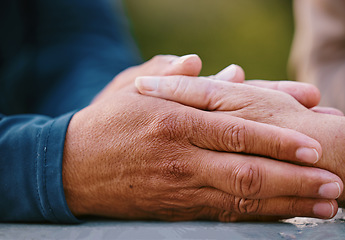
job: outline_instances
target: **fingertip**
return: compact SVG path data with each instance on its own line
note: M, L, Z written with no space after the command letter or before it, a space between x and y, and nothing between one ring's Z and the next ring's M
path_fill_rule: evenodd
M316 160L312 163L314 164L318 163L322 157L323 152L321 144L316 140L314 139L307 136L309 138L310 138L310 146L313 150L316 156L316 158L315 158Z
M242 67L238 65L236 65L237 69L237 73L236 71L237 74L235 78L238 79L239 79L240 83L243 83L245 79L245 73Z
M321 98L321 94L318 88L313 85L308 83L304 83L289 81L279 81L278 84L278 88L277 90L285 92L289 94L306 107L309 108L316 106L319 104Z
M135 86L140 93L141 93L141 81L140 83L141 79L140 81L139 77L137 77L134 82Z
M196 54L189 54L182 56L174 60L173 64L177 65L178 64L183 64L188 62L201 61L200 57Z
M302 162L313 164L316 164L320 159L320 155L316 149L314 148L302 147L297 149L296 154L297 159L301 161Z
M231 65L227 67L218 73L216 74L214 78L217 80L226 81L236 83L243 83L245 79L245 74L243 68L235 64L231 64Z
M327 199L338 199L343 191L343 185L338 182L334 181L336 182L327 183L322 185L319 189L319 193L320 197Z
M196 76L198 76L199 75L202 68L202 61L200 57L196 54L189 54L178 58L174 60L172 66L175 67L177 66L178 68L172 71L176 71L176 75ZM172 75L171 72L170 75Z
M290 155L290 159L286 159L286 160L295 161L303 163L315 165L321 158L322 156L322 148L320 143L316 140L304 134L294 130L287 129L283 131L287 130L291 133L286 132L287 140L291 144L293 144L289 146L294 146L295 152L294 156Z
M316 216L323 219L330 219L334 217L337 213L338 207L338 205L336 201L332 200L333 201L328 201L316 203L313 207L313 212L315 215Z
M200 73L202 66L202 62L199 56L195 54L190 54L181 57L173 55L157 55L152 58L148 61L141 65L142 68L146 75L159 75L164 76L175 75L198 76Z
M305 87L307 87L308 94L306 94L307 98L308 98L305 105L308 108L313 107L318 105L321 99L321 95L320 90L315 86L310 84L306 84L309 85Z

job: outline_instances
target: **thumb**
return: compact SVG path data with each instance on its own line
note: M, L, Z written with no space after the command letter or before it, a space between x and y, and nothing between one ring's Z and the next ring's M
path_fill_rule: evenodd
M142 76L166 76L177 75L194 76L198 76L201 70L202 66L202 62L199 56L195 54L191 54L180 57L172 55L158 55L154 57L148 61L140 65L127 69L118 75L113 82L120 88L121 83L127 86L128 82L133 83L136 78Z
M226 81L236 83L244 83L245 78L245 74L244 70L240 66L233 64L232 64L221 71L215 75L211 77L217 80Z
M109 95L111 95L116 91L133 84L136 78L142 76L166 76L175 75L194 76L198 76L201 70L202 66L202 62L199 56L195 54L191 54L180 57L172 55L158 55L154 57L150 60L140 65L129 68L125 70L119 74L107 85L105 89L101 92L94 98L93 103L94 103L103 99Z
M147 75L154 76L165 76L176 75L195 76L199 76L202 66L202 62L199 56L195 54L191 54L180 57L172 55L158 55L154 57L150 60L140 66L140 68L137 72L137 74L134 78Z
M201 78L181 76L159 77L152 77L149 76L137 78L135 83L137 88L141 94L173 101L189 106L210 111L226 111L230 112L245 108L249 100L253 99L257 99L264 94L268 94L271 90L266 90L243 84L215 81L208 78ZM246 139L242 145L248 151L252 146L257 149L245 153L257 154L283 160L297 161L309 163L315 163L320 159L321 153L321 146L314 140L297 132L288 132L287 129L282 129L269 125L263 125L258 123L247 121L245 126L240 118L233 118L231 123L243 127L242 129L237 127L223 127L224 131L226 129L235 130L238 132L258 133L261 137L256 138L252 135ZM300 148L291 151L288 146L288 142L293 139L300 140L305 139L297 144ZM211 133L217 133L217 128L211 128ZM203 125L195 129L206 129ZM219 127L220 115L216 117L218 122ZM216 136L214 139L223 139L225 138ZM236 136L236 134L229 133L228 136ZM287 147L287 149L282 150L282 146ZM214 149L220 151L224 151L224 149ZM236 141L231 140L230 142L236 143ZM239 140L237 136L233 138ZM253 141L251 145L249 141ZM284 136L285 139L280 139Z

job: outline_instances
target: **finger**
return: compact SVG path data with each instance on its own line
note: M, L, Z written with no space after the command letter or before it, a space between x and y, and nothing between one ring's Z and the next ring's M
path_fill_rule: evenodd
M265 199L246 199L230 195L213 188L203 188L195 192L194 197L194 207L205 206L199 214L199 218L210 220L215 220L225 222L252 221L272 221L280 219L284 219L294 217L309 217L327 219L334 217L336 215L338 208L336 200L317 199L290 197L285 197Z
M231 213L227 211L223 211L219 217L219 221L222 222L276 222L282 219L284 218L280 216L271 216L253 215L249 215L241 214Z
M290 198L281 198L279 199L268 199L260 201L260 209L257 215L270 216L279 216L280 219L285 219L295 217L308 217L324 219L329 219L333 218L336 214L338 209L338 203L334 200L318 200L312 199ZM250 216L251 215L255 215L255 211L254 214L250 212ZM251 204L250 200L248 204ZM240 217L238 221L241 219ZM255 205L255 199L254 202Z
M321 147L318 142L302 134L292 130L279 128L274 126L244 120L239 118L222 115L209 114L207 121L194 121L198 124L195 128L191 137L193 143L201 147L215 150L233 152L243 152L253 154L257 154L283 160L298 161L309 163L315 163L320 159L321 153ZM246 98L245 94L250 94L249 87L241 84L232 84L215 81L205 78L201 81L195 78L187 78L183 76L177 76L166 78L144 77L136 79L136 85L140 92L152 96L161 97L170 100L176 101L186 105L202 109L212 110L224 108L228 110L241 108L241 104L246 104ZM210 121L217 124L209 124ZM224 90L225 86L230 89ZM229 104L234 106L226 106ZM235 89L236 86L240 88ZM232 96L236 94L239 96Z
M286 93L292 96L299 102L306 107L309 108L316 106L319 103L320 99L320 91L314 86L310 84L298 82L288 81L273 81L255 80L245 81L246 84L259 87L271 89L281 91Z
M344 116L344 113L341 111L335 108L327 107L320 107L319 106L311 108L311 110L318 113L334 115L339 116Z
M190 133L186 133L191 143L201 148L219 151L245 153L266 156L276 159L314 164L319 161L322 151L320 144L315 140L303 134L296 131L284 128L280 128L275 126L251 121L229 116L224 114L204 112L198 120L192 120L192 124L189 125Z
M258 199L288 196L295 196L309 198L337 199L343 191L343 182L339 177L332 173L322 169L300 166L284 162L274 161L270 159L253 156L248 156L237 154L214 152L203 150L198 158L199 170L198 178L201 186L209 186L223 191L232 195L248 199Z
M250 215L231 213L227 211L224 211L219 217L219 221L224 222L276 222L282 219L284 218L280 216L270 216L254 215Z
M194 76L198 76L201 70L202 66L202 62L199 56L195 54L191 54L180 57L172 55L160 55L156 56L141 66L142 71L141 75L154 75L158 76L158 75L162 76L177 75Z
M291 198L286 200L276 199L250 202L250 205L259 202L262 208L269 210L267 211L255 211L252 213L241 213L247 211L241 210L240 212L236 210L226 210L214 208L204 208L201 210L197 219L202 220L208 220L224 222L274 222L280 220L296 217L305 217L312 218L329 219L333 218L336 214L337 210L337 204L335 200L330 201L330 200L317 201L309 199L308 200L300 199L295 199ZM281 215L278 213L282 213Z
M163 77L155 76L143 76L136 79L135 84L140 93L154 97L158 97L177 102L200 109L204 109L212 111L216 110L221 111L232 111L244 108L251 102L257 101L260 98L268 94L273 94L277 95L277 91L235 83L226 82L204 77L194 78L196 77L176 76ZM257 100L252 98L257 97Z
M180 57L172 55L159 55L154 57L148 61L143 64L130 68L124 71L118 75L113 83L117 88L121 88L123 86L120 86L123 81L124 86L130 78L134 82L135 78L146 75L157 76L183 75L188 76L198 76L201 70L202 66L201 59L196 54L191 54Z
M252 213L241 213L247 211L241 210L242 211L232 210L228 210L213 208L203 208L199 213L197 219L200 220L207 220L225 222L275 222L279 220L287 219L297 217L317 218L324 219L329 219L333 218L336 214L337 210L336 205L338 204L334 201L326 200L321 201L296 199L291 198L285 200L277 199L258 201L251 202L250 204L254 204L257 202L261 203L261 205L264 209L268 209L268 211L255 211ZM278 213L282 213L281 215Z
M204 207L199 213L196 219L193 220L195 220L214 221L227 223L232 222L276 222L283 218L276 216L260 216L244 214L240 214L216 208L208 208Z
M240 66L233 64L232 64L215 75L210 77L218 80L231 82L238 83L243 83L245 79L245 75L244 71Z
M278 216L267 216L243 214L232 212L222 209L207 207L203 207L200 211L195 220L200 220L213 221L229 223L230 222L277 222L277 221L282 219L282 217Z
M192 125L194 129L190 138L192 143L204 148L221 151L236 152L242 152L267 156L277 159L310 163L315 163L321 158L321 147L318 142L298 132L252 121L246 121L240 118L232 117L213 113L203 117L209 119L202 121L194 121L197 125ZM243 108L247 103L247 99L257 95L262 95L262 93L256 91L261 88L251 89L252 87L241 84L227 83L211 80L207 78L190 78L182 76L177 76L173 77L142 77L136 79L136 85L140 92L147 95L163 98L201 109L214 110L235 110Z
M121 73L119 77L122 78L133 79L133 82L136 77L148 75L157 76L183 75L188 76L198 76L202 68L202 64L201 60L198 55L192 54L180 57L172 55L159 55L154 57L150 60L141 65L135 67L135 71L131 68Z
M157 76L182 75L189 76L198 76L201 70L202 66L201 59L196 54L191 54L180 57L172 55L159 55L154 57L150 60L140 65L129 68L125 70L115 77L115 79L109 83L102 93L98 95L94 98L93 103L94 103L104 98L104 96L113 95L114 91L116 91L129 85L134 83L135 79L140 76L148 75Z

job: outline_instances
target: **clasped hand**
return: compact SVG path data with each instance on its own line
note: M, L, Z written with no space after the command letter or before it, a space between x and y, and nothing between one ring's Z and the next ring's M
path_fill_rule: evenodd
M208 98L209 85L202 82L193 82L192 88L186 87L182 81L197 81L201 66L201 60L197 56L179 58L174 56L159 56L142 65L131 68L118 75L95 99L93 103L75 114L68 128L65 144L63 167L63 180L67 204L76 216L93 215L110 217L120 219L149 219L173 221L202 219L224 221L259 220L268 220L298 216L329 218L334 216L338 207L336 200L343 190L342 180L334 174L326 170L310 167L320 159L322 152L319 142L299 132L289 129L249 120L223 111L239 112L256 101L260 104L268 104L264 98L255 99L249 94L255 87L242 84L231 85L233 92L225 100ZM170 76L162 85L162 77L137 79L140 91L148 96L139 93L133 84L136 78L142 76ZM240 82L244 75L239 71L230 78ZM297 112L302 106L298 103L293 107ZM185 98L191 91L193 98ZM174 90L166 92L172 85ZM218 111L204 111L198 108ZM288 162L309 165L303 166ZM152 83L145 85L144 80Z

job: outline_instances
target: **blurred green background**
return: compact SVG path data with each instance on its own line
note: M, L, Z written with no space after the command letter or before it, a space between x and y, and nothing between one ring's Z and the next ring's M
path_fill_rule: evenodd
M203 60L203 68L202 75L214 74L231 63L239 64L246 70L246 79L287 79L286 66L293 35L292 1L258 0L158 0L124 0L125 5L132 25L132 30L145 61L158 54L166 54L183 55L191 53L197 53Z

